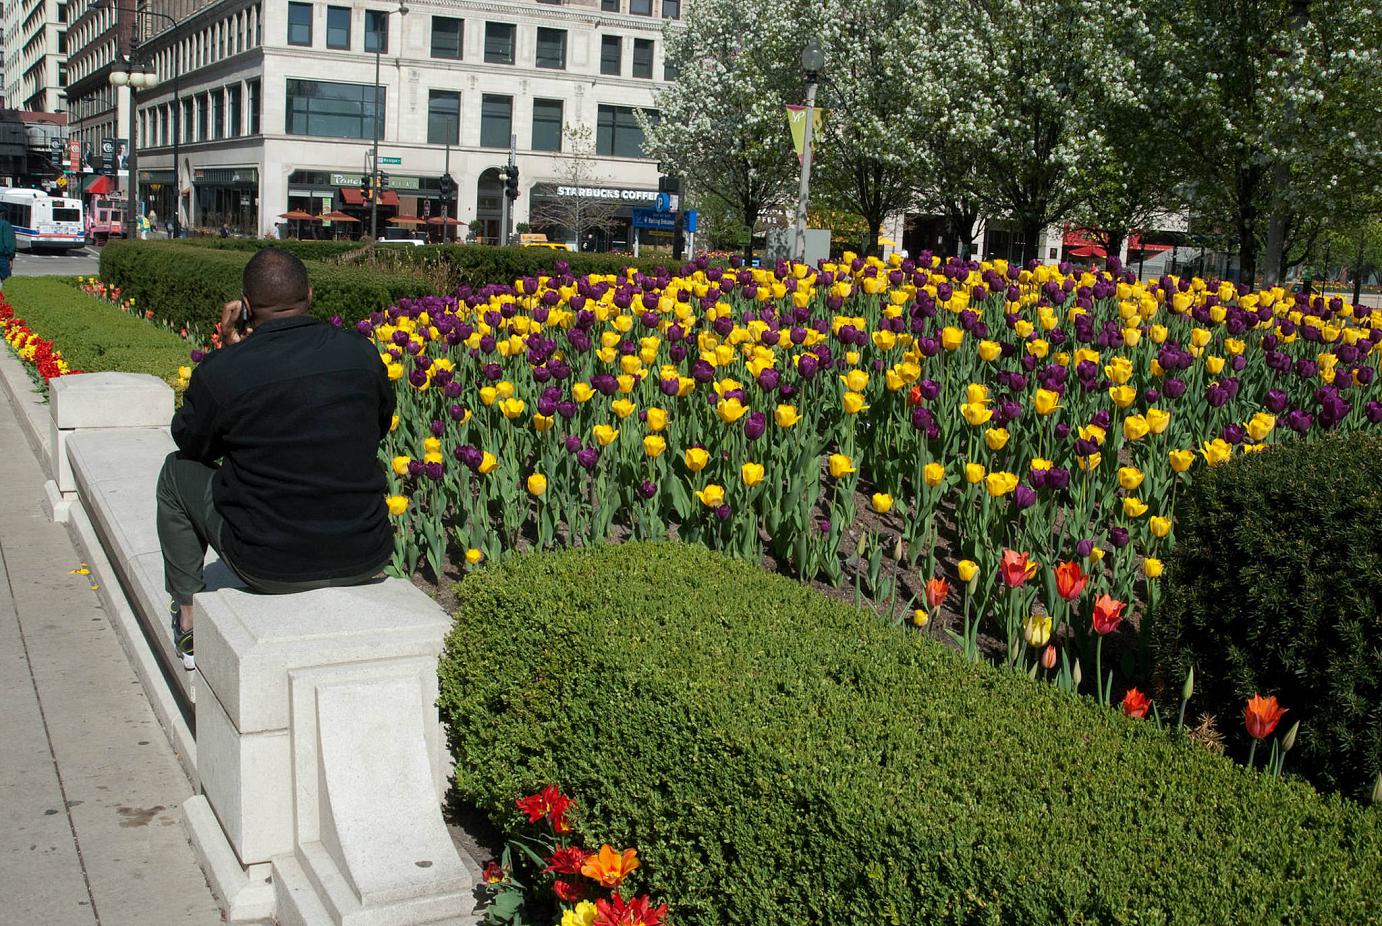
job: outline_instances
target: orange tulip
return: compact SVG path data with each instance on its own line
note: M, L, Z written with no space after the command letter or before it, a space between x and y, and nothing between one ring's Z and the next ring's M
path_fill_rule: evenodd
M1105 635L1117 629L1122 619L1122 613L1125 603L1112 598L1106 594L1101 594L1094 604L1093 617L1093 629L1101 635Z
M1270 735L1274 730L1287 709L1280 707L1275 696L1264 697L1256 694L1248 702L1245 709L1245 723L1250 736L1259 741Z
M930 578L925 585L925 597L929 607L934 609L944 602L949 592L949 582L943 578Z
M1010 587L1019 587L1035 574L1036 563L1032 561L1027 553L1005 549L1000 560L1000 573L1005 583Z
M1123 711L1128 717L1137 718L1145 717L1150 707L1150 700L1135 687L1127 691L1121 705Z
M621 855L608 844L604 844L597 853L592 853L582 865L581 873L607 888L615 888L639 865L636 848L625 849Z
M1072 601L1081 595L1090 577L1084 573L1079 563L1074 561L1060 563L1055 570L1056 585L1058 594L1066 601Z

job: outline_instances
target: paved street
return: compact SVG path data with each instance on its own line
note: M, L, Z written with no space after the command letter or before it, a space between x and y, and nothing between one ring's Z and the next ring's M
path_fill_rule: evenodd
M0 794L4 794L6 821L0 836L0 922L82 926L218 923L222 919L180 824L180 805L192 791L87 576L71 573L81 565L63 525L50 523L41 510L44 473L27 446L10 403L0 395L0 485L6 486L6 503L0 507L0 739L6 756L0 763Z
M99 271L99 251L91 246L66 252L33 254L21 252L16 255L13 267L13 274L17 276L63 276L96 275Z

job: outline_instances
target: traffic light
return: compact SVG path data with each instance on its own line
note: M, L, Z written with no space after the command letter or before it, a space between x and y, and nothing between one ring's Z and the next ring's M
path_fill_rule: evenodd
M681 190L681 177L673 175L664 175L659 178L659 182L658 193L680 194Z
M519 195L519 168L515 165L510 165L507 170L503 175L505 180L505 194L511 200L517 199Z
M373 179L371 175L364 175L361 180L361 185L362 197L365 202L373 202L374 198L374 194Z
M442 199L449 200L453 195L455 191L455 185L454 178L448 173L442 176L439 180L439 192Z
M386 173L381 171L378 175L379 187L381 193L389 188L389 175Z

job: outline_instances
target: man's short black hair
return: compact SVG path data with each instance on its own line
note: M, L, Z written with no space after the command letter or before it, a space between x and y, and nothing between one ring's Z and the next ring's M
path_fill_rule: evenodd
M244 295L254 309L286 309L307 306L309 285L308 273L303 263L297 256L281 248L269 247L261 250L250 259L243 272L242 287Z

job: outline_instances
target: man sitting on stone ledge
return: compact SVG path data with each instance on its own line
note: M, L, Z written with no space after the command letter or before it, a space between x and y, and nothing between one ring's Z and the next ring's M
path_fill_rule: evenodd
M375 348L353 329L338 329L309 315L312 293L305 267L296 256L276 248L265 248L244 267L241 299L224 305L220 329L224 347L209 355L195 370L170 430L179 450L167 456L157 486L157 521L176 646L188 670L193 668L192 597L205 589L203 563L208 544L253 591L275 594L362 583L378 575L392 554L392 532L385 503L386 481L376 448L391 427L395 394Z

